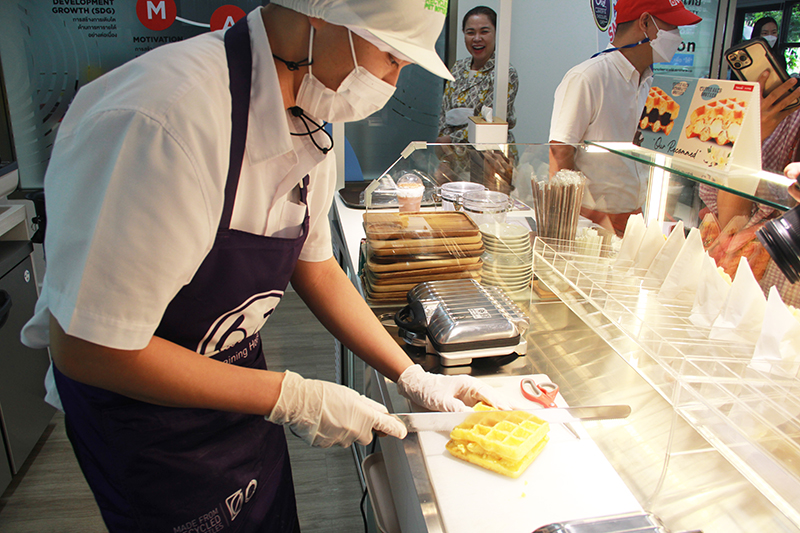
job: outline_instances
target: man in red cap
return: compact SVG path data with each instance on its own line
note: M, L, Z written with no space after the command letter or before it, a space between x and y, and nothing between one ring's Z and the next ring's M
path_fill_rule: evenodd
M682 42L678 27L699 23L701 18L687 10L680 0L619 0L616 5L616 33L611 48L599 53L568 71L556 91L550 131L550 174L562 169L580 170L587 176L587 189L581 214L618 233L623 232L629 215L640 211L647 188L646 178L640 178L634 168L618 161L615 156L605 157L601 154L587 154L570 145L588 140L629 142L633 140L639 118L652 82L651 64L670 61Z

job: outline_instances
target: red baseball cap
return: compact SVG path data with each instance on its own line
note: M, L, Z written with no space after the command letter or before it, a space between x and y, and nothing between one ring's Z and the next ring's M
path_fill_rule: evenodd
M691 25L699 23L702 19L685 8L681 0L619 0L615 6L616 14L616 23L620 24L638 19L645 12L669 24L676 26L680 26Z

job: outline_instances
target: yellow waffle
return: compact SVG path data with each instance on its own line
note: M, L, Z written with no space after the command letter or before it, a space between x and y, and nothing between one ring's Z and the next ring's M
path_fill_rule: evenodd
M476 444L472 443L461 443L451 440L446 444L446 448L452 455L456 457L500 474L513 478L518 478L536 458L540 453L550 438L546 434L528 454L518 461L512 461L486 451Z
M485 407L476 406L477 413L452 430L446 448L454 456L493 471L516 478L526 469L539 454L548 440L549 424L535 416L524 412L484 411Z
M656 133L663 130L666 135L670 134L674 125L674 120L679 114L680 106L671 96L658 87L651 87L639 123L641 129L650 129Z
M747 102L733 98L722 98L700 106L691 113L689 123L685 130L686 138L697 137L704 142L713 140L721 146L734 143L740 131Z

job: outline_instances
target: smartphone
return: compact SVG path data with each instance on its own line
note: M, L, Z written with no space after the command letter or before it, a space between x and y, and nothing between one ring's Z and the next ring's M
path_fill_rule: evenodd
M770 73L764 87L764 93L768 94L777 87L789 79L789 75L777 62L767 43L763 39L758 38L735 45L725 52L726 60L739 79L745 81L756 82L761 74L767 69ZM790 109L800 106L800 95L786 108Z

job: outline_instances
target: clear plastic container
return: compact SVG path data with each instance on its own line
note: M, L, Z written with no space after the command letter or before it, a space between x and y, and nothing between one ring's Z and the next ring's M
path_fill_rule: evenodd
M463 193L461 200L462 208L478 226L487 223L504 223L508 212L512 205L512 201L507 194L494 191L484 190Z
M462 196L468 192L482 191L487 190L485 186L481 184L472 182L449 182L442 185L440 195L441 193L442 208L446 211L454 211L459 209Z
M397 179L397 199L400 212L420 212L423 195L425 191L425 187L421 179L413 173L408 173Z

